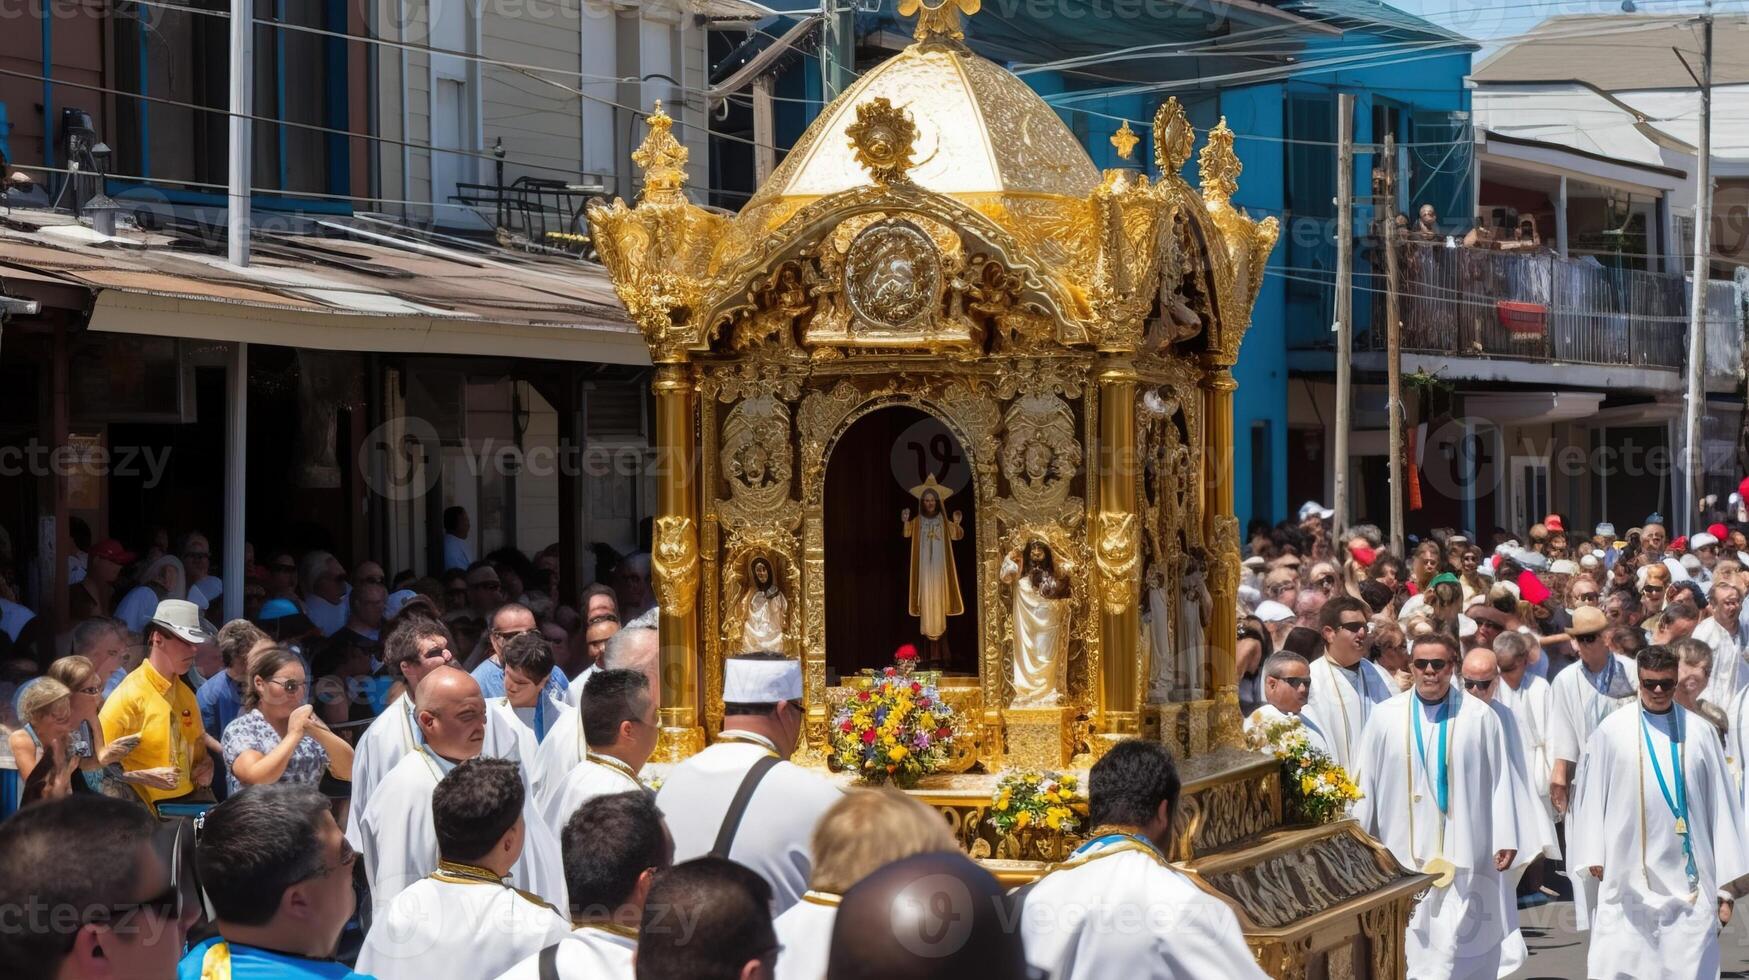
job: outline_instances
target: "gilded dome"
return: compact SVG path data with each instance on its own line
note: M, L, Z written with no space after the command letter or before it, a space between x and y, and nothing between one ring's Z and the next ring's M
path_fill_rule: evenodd
M1019 223L1034 225L1033 244L1040 244L1036 222L1048 224L1079 214L1100 182L1100 173L1071 131L1048 105L1016 76L956 43L915 44L866 73L818 116L769 179L742 211L738 223L747 233L772 230L806 204L833 194L873 184L851 141L861 106L882 98L909 115L917 128L908 178L922 188L959 199L1015 232Z

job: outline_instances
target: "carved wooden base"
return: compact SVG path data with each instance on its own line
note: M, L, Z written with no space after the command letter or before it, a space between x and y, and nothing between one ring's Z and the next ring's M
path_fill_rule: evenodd
M1071 706L1038 708L1009 708L1004 713L1006 736L1006 765L1012 768L1036 768L1058 770L1068 766L1074 754L1076 710Z

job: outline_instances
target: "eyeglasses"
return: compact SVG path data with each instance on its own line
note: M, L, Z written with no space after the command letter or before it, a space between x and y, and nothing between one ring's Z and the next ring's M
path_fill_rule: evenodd
M1463 684L1466 690L1475 691L1481 691L1491 687L1495 683L1495 679L1476 680L1465 677L1463 680Z
M1664 594L1666 586L1648 585L1641 588L1642 594L1650 596Z
M307 881L326 876L333 872L348 869L355 863L359 855L353 848L348 841L342 838L341 845L341 855L338 861L331 865L325 864L300 881Z
M1655 691L1671 691L1677 686L1677 679L1648 678L1642 677L1639 682L1643 688Z
M1281 583L1276 583L1266 586L1266 593L1272 596L1277 596L1294 589L1294 584L1290 582L1283 582Z
M267 679L267 683L278 686L285 690L287 694L295 695L302 691L307 685L307 682L303 680L282 680L275 678Z
M102 925L116 933L124 935L141 930L133 921L140 913L148 913L162 920L180 918L182 908L181 893L173 874L163 891L143 901L116 904L92 909L88 921L93 924ZM73 930L67 937L66 948L70 950L76 941L78 930Z
M424 652L420 654L418 658L423 661L434 661L450 659L452 655L450 650L445 646L441 646Z
M1310 677L1303 678L1297 677L1280 677L1275 679L1297 690L1309 690L1312 682Z
M1448 668L1451 664L1450 659L1430 659L1416 658L1411 661L1413 667L1418 670L1429 672L1437 672Z
M495 629L492 632L493 637L499 640L507 642L520 636L532 633L538 633L539 629L525 629L504 631Z
M1314 579L1312 584L1315 586L1328 587L1335 585L1336 579L1334 576L1326 575Z
M1579 643L1589 643L1599 640L1601 633L1586 633L1584 634L1571 634L1572 641Z
M1337 624L1337 629L1343 630L1357 636L1366 634L1370 629L1370 625L1366 622L1344 622Z

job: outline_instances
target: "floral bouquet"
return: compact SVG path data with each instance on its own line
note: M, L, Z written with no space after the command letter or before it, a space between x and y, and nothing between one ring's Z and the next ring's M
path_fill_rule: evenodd
M1293 821L1317 824L1327 823L1342 818L1350 804L1359 800L1362 795L1348 772L1321 750L1313 747L1302 723L1296 719L1277 721L1257 726L1246 735L1251 748L1275 755L1281 764L1285 808Z
M860 782L873 785L891 783L901 788L914 788L922 777L938 770L948 761L955 733L953 708L941 699L935 683L913 678L910 669L916 658L915 648L901 648L897 664L874 676L868 689L855 692L834 715L831 728L832 759L839 768L855 773Z
M999 780L992 802L988 823L1004 836L1034 826L1067 833L1074 832L1088 812L1088 803L1074 775L1045 771L1017 770L1004 773Z

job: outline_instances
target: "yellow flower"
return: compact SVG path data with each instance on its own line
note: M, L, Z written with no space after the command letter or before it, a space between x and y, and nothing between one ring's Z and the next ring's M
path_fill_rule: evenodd
M893 745L888 749L888 754L891 759L896 762L904 759L908 755L908 751L903 745Z
M1030 825L1032 821L1032 812L1027 810L1023 810L1018 813L1016 820L1016 827L1023 828Z
M1039 776L1035 774L1029 774L1024 777L1024 781L1028 784L1035 785L1040 781Z
M1312 791L1316 784L1316 778L1308 775L1301 778L1300 785L1302 793L1309 795Z
M1011 801L1011 791L1008 789L1004 789L1000 792L995 805L997 810L1007 810Z
M1053 830L1060 830L1062 825L1062 816L1054 809L1048 811L1045 820L1047 826Z

